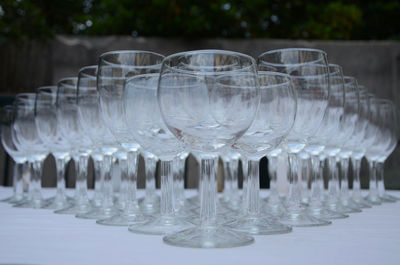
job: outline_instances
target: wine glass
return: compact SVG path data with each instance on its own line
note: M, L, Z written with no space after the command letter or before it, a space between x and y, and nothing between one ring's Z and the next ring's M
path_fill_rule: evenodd
M311 137L305 151L311 156L311 168L312 172L311 177L311 196L308 207L309 214L315 217L329 220L348 217L346 214L332 210L325 206L322 201L323 197L324 185L320 165L332 151L337 151L336 147L341 143L340 140L346 137L343 132L343 121L348 112L345 112L345 86L341 67L338 65L329 64L330 86L330 95L328 103L328 107L324 116L322 123L313 137ZM332 181L330 183L330 188L335 187ZM342 132L341 138L335 137ZM335 138L333 142L330 139Z
M216 207L217 201L216 170L218 159L218 155L225 148L230 146L245 133L250 126L256 114L260 100L255 60L247 55L228 51L214 50L202 50L179 53L171 55L164 59L161 71L157 94L162 117L168 128L191 152L201 160L200 199L200 224L196 227L165 236L163 239L166 244L184 247L211 248L237 247L253 243L254 239L247 234L234 231L226 227L217 224L217 212ZM247 78L242 78L244 74Z
M61 137L60 129L57 125L57 110L56 106L57 92L57 86L44 86L37 89L35 108L35 121L38 132L38 135L43 143L47 146L53 155L56 161L57 185L56 195L53 197L46 200L50 203L43 208L57 210L69 206L65 192L65 166L70 158L70 146L68 142Z
M76 94L77 86L77 78L74 77L60 79L57 84L57 95L56 102L57 128L58 128L62 139L67 142L70 148L70 155L75 163L76 173L76 181L74 198L70 205L56 211L54 213L63 214L77 214L85 212L91 209L89 202L87 191L87 165L88 157L91 151L91 144L90 140L83 132L78 119L77 100Z
M359 206L363 208L369 208L373 205L362 197L361 190L360 180L361 162L362 157L365 155L367 145L371 145L375 138L374 132L369 125L368 120L370 116L370 107L368 95L367 91L365 87L359 84L359 110L356 124L355 129L353 134L344 145L344 151L349 153L352 162L353 174L353 185L351 197L350 199L354 202Z
M365 156L369 164L370 176L369 186L369 192L366 198L369 202L375 205L382 204L383 200L379 195L377 173L380 173L382 168L380 165L394 149L396 145L396 142L392 136L392 132L387 129L388 122L394 122L395 118L392 103L388 100L378 98L371 94L370 95L370 105L371 115L369 121L369 125L375 129L375 135L374 140L371 145L367 146L367 150Z
M356 205L354 209L348 205L343 205L339 193L340 188L339 177L339 173L337 165L338 156L344 141L348 139L354 131L355 119L353 108L350 104L345 104L346 94L350 97L352 93L357 93L357 82L354 78L344 76L344 82L345 94L342 89L341 113L337 117L338 121L338 126L333 138L333 135L327 139L323 153L321 157L328 160L328 170L329 174L328 179L328 193L325 202L325 206L332 211L339 213L348 213L359 212L361 211ZM356 102L356 108L358 108L358 102Z
M157 100L157 86L159 77L159 73L145 74L137 75L127 80L125 87L125 108L126 122L129 130L137 141L144 149L160 158L161 162L161 207L160 215L154 219L142 224L129 226L129 231L136 233L152 234L161 235L179 231L193 226L192 224L176 215L175 207L173 172L174 159L177 159L183 150L181 144L167 128L162 119Z
M95 143L105 143L106 140L111 146L116 144L115 138L107 127L102 119L100 107L99 94L97 87L97 66L88 66L81 69L79 72L77 91L77 96L79 119L85 131ZM121 172L121 179L120 204L123 208L121 213L114 210L113 216L107 213L107 216L101 217L96 221L99 224L107 225L126 226L130 223L138 222L142 222L147 219L139 213L136 201L131 199L132 187L133 183L129 182L129 175L132 175L131 167L127 162L127 156L126 152L122 150L118 150L115 154L118 159ZM135 164L131 166L135 169Z
M7 105L2 108L1 115L1 141L3 146L5 150L10 156L14 160L13 183L13 194L12 196L2 200L2 202L7 202L12 204L21 202L24 198L23 185L22 175L27 165L27 157L25 153L17 149L12 140L12 128L15 114L15 110L13 105Z
M342 130L348 130L347 136L343 139L340 152L337 155L337 160L339 160L341 172L340 184L340 188L339 199L344 208L348 213L353 212L360 212L362 207L358 204L351 200L349 192L348 181L348 174L351 151L348 150L347 145L349 141L353 135L357 134L356 130L358 129L358 117L359 111L361 107L360 105L358 84L356 79L352 77L345 77L345 113L342 124L343 122Z
M377 180L378 193L380 198L383 202L395 202L399 199L397 197L387 194L385 190L384 177L384 163L388 156L393 152L397 145L397 140L396 133L397 127L396 107L392 101L388 100L382 100L381 103L380 113L380 117L382 122L380 128L382 138L387 144L385 150L382 150L377 160L376 168Z
M258 63L259 69L286 73L290 75L293 81L297 94L297 110L295 122L293 128L285 140L285 145L289 158L290 171L288 175L289 179L288 212L279 220L283 223L293 226L303 226L326 225L330 224L331 222L311 216L301 204L301 188L298 184L299 179L302 179L302 164L307 167L309 156L302 152L307 145L308 140L315 134L321 124L328 105L329 91L329 71L326 53L320 50L299 48L290 48L270 51L263 54L258 57Z
M128 155L128 164L132 166L132 171L130 175L133 189L130 197L136 202L136 193L137 157L140 150L140 146L136 141L129 131L125 121L124 104L124 84L128 78L139 74L152 73L159 73L161 62L164 56L156 53L145 51L125 50L127 51L114 51L105 53L100 56L98 68L97 80L98 84L97 86L100 96L101 113L106 125ZM155 163L158 159L153 155L145 153L147 177L146 180L146 198L141 201L141 209L146 213L156 213L159 208L158 198L155 194Z
M228 225L232 229L253 234L269 234L286 233L291 231L291 227L282 224L260 212L260 204L259 185L260 181L259 172L259 160L279 145L289 132L294 123L296 112L296 94L290 76L283 73L258 71L258 78L261 98L259 107L255 118L251 126L241 138L237 140L234 146L248 162L247 185L246 197L244 198L245 214ZM248 78L247 74L243 74L242 79Z
M47 203L43 198L41 190L41 180L44 160L50 152L44 145L38 135L37 129L34 118L36 93L20 93L22 94L17 94L15 102L15 119L13 125L12 132L13 142L17 149L27 154L28 160L31 163L32 171L31 179L29 189L29 199L18 204L14 207L27 208L43 208Z

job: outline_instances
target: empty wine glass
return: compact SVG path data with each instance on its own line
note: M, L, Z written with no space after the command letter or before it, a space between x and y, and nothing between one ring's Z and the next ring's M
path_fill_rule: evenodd
M13 105L7 105L2 108L1 115L1 141L3 146L5 150L8 154L14 161L13 180L13 195L7 198L2 200L2 202L14 203L18 203L25 199L23 189L23 181L22 176L24 171L27 166L27 157L25 153L17 149L12 140L12 128L14 120L15 114L15 110Z
M216 179L218 155L223 148L231 146L239 138L243 135L250 126L257 112L260 97L257 85L257 79L256 64L253 58L243 54L228 51L210 50L201 50L174 54L164 59L159 82L157 95L162 117L168 128L191 152L201 160L200 199L200 226L168 235L163 238L164 242L171 245L186 247L211 248L236 247L253 243L254 239L249 235L235 231L217 224L216 196L217 190ZM242 78L244 74L247 78Z
M397 145L397 141L396 132L397 127L396 107L392 101L388 100L382 100L380 111L380 116L382 123L380 127L381 135L383 140L386 140L387 145L385 149L381 153L377 161L376 167L377 181L377 186L380 199L384 202L395 202L399 199L397 197L387 194L385 190L384 175L384 163L387 158L394 150Z
M27 154L28 160L31 164L32 170L32 174L29 189L30 194L28 200L14 206L16 207L27 208L42 208L48 203L43 199L41 189L41 180L43 167L43 163L49 152L49 151L44 145L40 138L39 138L34 118L36 94L32 93L23 93L21 94L17 94L15 102L15 119L13 125L12 131L13 143L16 145L17 149L22 151Z
M342 139L345 139L346 135L344 129L344 121L348 111L345 111L345 86L341 67L338 65L329 64L330 80L330 95L328 103L328 107L325 114L321 125L313 137L310 139L308 144L305 149L311 157L312 180L311 183L311 198L308 207L308 213L315 217L329 220L348 217L346 214L330 209L324 205L322 201L323 197L324 186L322 174L320 170L320 163L324 161L329 154L337 151ZM332 179L330 189L332 190L335 186ZM333 137L335 140L331 141Z
M344 151L349 153L352 162L353 174L353 185L351 197L350 199L354 202L359 206L363 208L369 208L373 205L366 200L362 197L361 190L360 180L361 160L364 155L366 151L366 147L371 144L374 140L374 131L370 129L368 121L370 114L370 106L367 92L364 86L360 85L359 88L359 111L355 128L353 135L348 139L344 146Z
M129 197L131 201L130 203L132 211L137 203L136 196L137 157L140 150L140 146L136 141L129 131L125 121L124 96L124 84L128 78L139 74L152 73L159 73L163 56L156 53L144 51L113 51L102 54L99 61L97 79L97 88L99 92L100 98L101 113L106 125L127 154L128 162L131 171L129 174L131 188ZM146 185L149 190L146 194L153 198L148 198L144 201L146 213L153 212L157 210L157 198L154 194L154 188L155 180ZM152 176L155 179L154 169L149 169L148 176ZM157 159L153 156L149 156L147 160L147 166L151 166L150 159Z
M37 88L37 92L35 106L35 121L38 132L38 135L43 143L47 146L53 155L56 161L57 183L56 196L46 200L50 203L43 208L57 210L69 206L65 192L65 182L64 177L66 164L70 158L70 146L68 142L61 137L60 129L57 125L57 110L56 106L57 92L57 86L46 86Z
M286 73L290 75L293 81L297 94L297 110L295 122L293 128L290 132L285 141L289 159L290 171L288 175L289 179L288 212L279 220L284 223L293 226L303 226L326 225L331 222L311 216L301 204L301 188L298 182L302 175L302 160L307 162L308 158L302 159L303 154L302 150L306 147L308 140L314 135L321 124L328 104L329 90L329 72L326 53L320 50L299 48L275 50L264 53L258 57L258 63L259 69Z
M259 71L258 76L261 98L257 114L251 126L246 132L234 145L248 162L247 184L246 196L244 200L245 214L227 226L235 230L255 234L269 234L286 233L291 231L291 227L281 224L271 217L261 213L260 208L260 198L259 191L260 187L259 168L259 160L275 148L277 148L293 126L296 112L296 94L290 76L276 72L267 72ZM229 82L226 88L226 91L232 87ZM243 75L242 79L248 78L248 75Z
M371 115L369 121L369 125L374 128L375 136L373 143L367 147L365 155L369 163L370 177L369 188L369 192L366 198L370 203L377 205L383 202L382 198L379 196L378 187L377 172L380 173L381 168L376 166L386 159L389 154L394 150L396 143L389 128L387 128L388 122L394 122L395 118L391 102L387 100L377 98L373 95L370 95L370 105Z
M70 154L75 163L76 173L75 192L72 204L56 211L54 213L63 214L78 214L89 211L91 207L89 203L87 191L87 165L88 157L91 151L91 143L89 138L84 133L81 125L79 121L77 103L77 98L76 94L77 88L77 78L72 77L60 79L57 85L57 97L56 101L57 107L57 125L61 133L61 137L67 142L70 147Z
M157 100L157 86L159 77L159 73L153 74L147 74L137 75L127 80L125 87L125 105L126 121L131 133L142 147L159 157L161 161L161 211L159 216L143 224L129 226L129 231L136 233L153 234L161 235L179 231L194 226L180 217L175 213L174 198L173 167L173 163L183 150L181 144L167 128L162 119Z

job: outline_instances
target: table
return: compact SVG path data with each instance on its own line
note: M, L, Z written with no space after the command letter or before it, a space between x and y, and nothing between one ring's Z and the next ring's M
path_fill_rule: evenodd
M267 236L256 236L254 244L245 247L226 249L194 249L173 247L163 243L161 236L138 235L130 233L125 227L110 227L98 225L92 220L82 220L69 215L58 215L49 210L21 209L13 208L8 204L0 202L0 264L53 264L62 265L83 264L87 265L118 264L175 264L196 265L231 264L316 264L320 265L339 264L365 265L369 264L400 265L400 202L388 203L365 210L361 213L351 214L350 218L333 221L333 225L322 227L294 228L293 232L288 234ZM11 195L11 188L0 187L0 199ZM55 189L45 189L44 194L48 196L55 193ZM400 197L400 191L390 193ZM139 191L139 195L144 193Z

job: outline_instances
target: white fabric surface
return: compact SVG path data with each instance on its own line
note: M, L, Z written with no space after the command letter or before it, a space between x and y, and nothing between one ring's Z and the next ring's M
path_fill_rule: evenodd
M138 235L130 233L125 227L110 227L98 225L92 220L82 220L69 215L58 215L49 210L16 209L5 203L0 203L0 264L83 264L87 265L116 264L183 264L187 265L236 264L315 264L319 265L340 264L365 265L369 264L396 265L400 264L400 202L388 203L365 210L361 213L351 214L350 218L333 221L333 225L322 227L294 228L293 233L270 236L256 236L254 244L245 247L226 249L191 249L168 246L162 242L161 236ZM0 187L0 199L11 195L11 188ZM55 190L46 189L45 194L50 196ZM394 195L400 196L400 192L389 192Z

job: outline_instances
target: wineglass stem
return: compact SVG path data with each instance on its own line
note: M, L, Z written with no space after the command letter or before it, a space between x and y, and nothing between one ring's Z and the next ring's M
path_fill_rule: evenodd
M146 175L145 190L145 197L148 199L152 199L155 195L156 181L155 170L156 172L157 158L154 156L150 155L146 155L144 156L145 164Z
M371 196L378 196L377 191L377 186L376 169L376 162L371 160L372 161L368 161L369 163L369 192Z
M103 180L102 173L101 171L103 158L99 159L98 157L91 157L93 158L94 166L94 192L93 199L92 199L95 206L100 206L101 204L102 198L102 194Z
M86 155L80 155L78 159L78 161L76 161L77 169L77 176L75 190L75 198L76 202L81 204L86 203L88 203L87 188L87 174L88 156Z
M137 176L138 162L137 164L138 156L138 152L134 151L128 151L127 154L127 177L126 198L126 202L124 210L127 213L132 211L136 211L137 203L136 193L137 185ZM123 170L123 167L121 167L121 170Z
M200 190L200 226L216 226L216 206L217 188L216 184L218 156L211 155L201 159Z
M230 187L230 197L231 201L236 202L234 203L239 202L240 196L239 191L238 180L238 176L239 160L237 159L232 159L230 162L230 166L229 164L231 174Z
M231 198L232 188L232 173L230 167L231 161L227 159L225 160L223 160L224 176L224 181L223 198L225 202L229 202L230 198Z
M309 190L308 189L308 184L310 180L310 159L309 155L304 156L301 159L301 193L302 197L301 198L304 202L308 203Z
M101 169L101 173L103 180L103 192L102 205L103 209L113 208L113 195L112 172L111 168L112 170L113 159L112 155L106 154L104 154L103 159L102 167Z
M311 158L311 166L312 172L311 177L312 175L311 186L311 200L310 202L314 207L315 205L322 206L322 192L324 188L323 186L322 171L322 167L320 167L320 160L318 155L312 155Z
M329 172L328 179L328 189L329 199L332 201L330 202L336 201L339 189L339 183L337 166L336 157L334 156L329 156L328 159L328 168Z
M173 190L174 186L173 179L173 162L172 160L168 161L165 160L161 160L161 203L161 207L160 212L161 216L173 216L174 214L174 203Z
M56 166L57 180L57 184L56 199L62 199L63 196L65 196L65 181L64 179L65 173L66 159L64 158L56 158Z
M376 165L376 170L377 186L378 192L380 196L384 196L385 192L384 177L384 164L380 162L377 162Z
M245 200L246 209L247 207L246 213L251 216L256 216L259 214L260 210L260 200L259 195L260 187L259 166L259 162L260 161L252 159L248 161L248 182L246 196Z
M43 164L43 160L37 160L32 163L33 172L31 180L32 190L31 196L34 203L40 203L41 199L42 201L41 186L41 180Z
M348 197L348 191L349 187L348 182L348 174L349 162L349 158L342 158L341 161L341 167L342 175L341 173L342 178L340 184L340 189L342 198L347 199Z
M23 187L23 175L25 167L25 163L17 162L15 162L13 170L13 197L14 201L18 201L22 199L24 194Z
M353 194L352 194L355 199L358 200L361 198L361 189L360 178L361 160L359 159L352 159L353 165Z
M291 212L297 212L301 210L301 191L300 187L298 183L299 177L299 166L298 155L295 153L288 153L289 159L290 171L288 175L289 183L289 192L288 196L289 210Z

